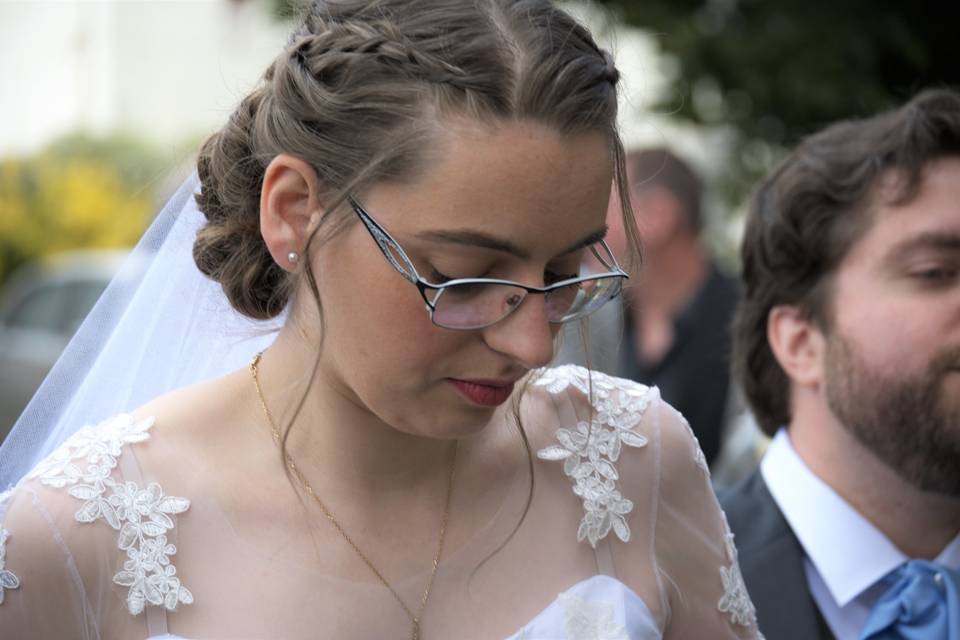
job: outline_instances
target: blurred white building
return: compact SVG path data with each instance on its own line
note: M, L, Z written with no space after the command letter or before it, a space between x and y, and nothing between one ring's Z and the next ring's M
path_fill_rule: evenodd
M195 140L219 127L285 43L291 25L269 15L267 0L0 0L0 157L33 151L60 134L80 130L96 133L129 132L158 144L175 147L187 140ZM723 150L723 137L705 138L703 130L680 125L666 113L652 113L650 108L674 79L671 62L659 55L657 41L643 32L618 26L596 6L572 1L564 5L592 26L602 45L614 52L623 77L622 132L627 146L666 145L687 156L708 174Z
M217 128L283 45L290 25L270 17L265 2L221 0L59 0L2 0L0 10L0 156L29 152L61 134L82 129L93 133L130 132L161 145L173 145Z

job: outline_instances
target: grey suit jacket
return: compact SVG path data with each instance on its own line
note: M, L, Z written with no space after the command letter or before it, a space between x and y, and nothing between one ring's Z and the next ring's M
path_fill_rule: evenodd
M750 477L719 497L735 538L740 567L749 593L757 611L759 628L768 640L834 640L834 636L826 624L810 594L803 566L803 550L768 489L758 468Z

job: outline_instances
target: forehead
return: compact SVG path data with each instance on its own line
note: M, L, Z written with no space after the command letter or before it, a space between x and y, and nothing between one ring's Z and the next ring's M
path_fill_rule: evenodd
M919 188L913 198L906 203L896 204L891 201L898 187L897 176L889 173L878 187L870 209L868 225L861 238L853 244L844 262L851 264L871 263L885 260L913 242L925 237L942 236L960 236L960 157L950 157L932 161L923 171Z
M443 128L431 146L425 167L413 181L377 184L365 195L367 208L394 234L413 234L425 230L474 230L507 238L535 255L540 248L549 251L552 245L564 246L603 226L612 178L612 155L608 138L599 132L564 135L534 123L515 122L492 127L470 122L453 122Z

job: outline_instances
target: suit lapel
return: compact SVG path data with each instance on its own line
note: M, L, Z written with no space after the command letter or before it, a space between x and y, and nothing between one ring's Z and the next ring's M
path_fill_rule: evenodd
M803 566L803 551L769 492L758 469L746 482L723 500L739 552L739 563L750 595L757 609L759 627L768 640L833 640L833 636L823 619L810 594Z

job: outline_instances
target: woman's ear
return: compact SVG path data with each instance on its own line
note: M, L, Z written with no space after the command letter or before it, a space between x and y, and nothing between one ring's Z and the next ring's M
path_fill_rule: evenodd
M773 353L783 370L794 384L805 386L819 386L823 380L824 369L825 339L823 333L816 323L797 307L790 305L782 305L772 308L768 316L767 329L767 339Z
M281 154L273 159L265 170L260 199L260 230L269 251L276 263L286 270L293 271L297 268L304 247L323 214L316 173L309 163L289 155Z

